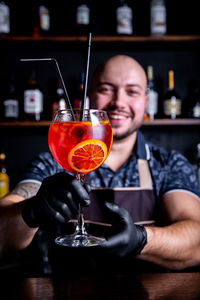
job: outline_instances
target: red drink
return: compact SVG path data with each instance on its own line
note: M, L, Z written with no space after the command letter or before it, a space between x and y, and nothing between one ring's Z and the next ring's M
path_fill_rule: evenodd
M53 156L58 163L66 170L72 173L86 174L94 170L100 166L106 159L110 151L112 143L112 129L110 124L108 120L104 121L99 121L96 125L91 122L80 122L76 121L62 122L55 122L50 125L48 139L50 149Z
M75 174L78 181L82 184L84 183L84 176L80 176L89 173L98 168L106 159L110 151L113 137L112 133L112 129L106 112L102 110L84 109L85 110L73 109L67 109L65 110L59 110L55 113L52 124L50 125L48 139L49 143L49 147L54 158L65 170ZM86 247L99 245L104 239L93 236L87 234L85 230L83 213L79 204L79 208L76 229L74 234L65 236L56 237L56 243L63 246L78 247Z

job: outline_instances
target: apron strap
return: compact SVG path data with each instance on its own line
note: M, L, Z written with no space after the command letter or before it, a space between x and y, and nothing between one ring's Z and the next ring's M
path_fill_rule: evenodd
M138 165L138 169L140 181L140 187L143 189L152 189L152 181L150 172L148 162L147 160L141 159L139 158L137 161Z

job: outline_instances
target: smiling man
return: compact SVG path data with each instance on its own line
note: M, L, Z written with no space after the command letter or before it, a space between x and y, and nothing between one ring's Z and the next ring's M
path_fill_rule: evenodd
M133 218L126 218L127 234L118 232L103 245L110 253L123 256L125 251L137 254L137 258L171 269L180 269L200 264L200 237L198 233L200 229L200 203L198 195L197 180L191 166L185 157L174 151L168 152L146 141L139 130L143 122L147 101L146 87L147 81L145 71L137 61L130 57L122 55L117 55L109 59L97 68L94 74L90 96L92 107L107 111L113 131L113 145L109 156L104 165L90 176L91 185L104 190L104 199L106 199L106 192L112 191L112 201L127 209ZM128 224L131 224L132 220L145 228L146 240L139 234L138 243L141 247L135 250L135 242L133 236L137 231L133 233ZM152 224L157 226L148 226ZM129 246L133 243L133 247Z
M109 156L103 165L89 174L88 182L92 189L89 198L89 188L80 184L74 177L59 166L49 152L42 153L32 161L22 179L12 192L3 198L0 203L0 247L1 253L23 249L29 245L40 228L51 231L53 226L60 229L60 223L74 219L77 213L79 202L85 207L85 217L93 230L100 225L100 233L105 232L106 240L102 243L97 261L102 266L104 271L114 268L120 271L120 265L134 271L144 263L175 270L181 270L186 268L200 265L200 203L197 178L192 167L186 158L176 151L168 152L146 141L139 129L143 122L147 101L146 87L147 81L145 72L139 63L129 56L118 55L112 57L95 70L90 93L91 107L107 111L113 131L113 145ZM55 255L55 264L61 258L61 268L68 270L70 262L74 265L74 260L70 257L66 257L66 248L64 252L65 260L59 255ZM86 249L85 254L89 251L89 258L93 253ZM63 265L65 261L67 265L65 269ZM80 256L81 262L85 260Z
M114 138L117 140L123 139L134 133L136 136L136 130L140 127L143 122L145 110L147 103L146 86L147 82L146 75L142 67L134 60L125 56L115 56L106 63L100 66L96 71L94 75L92 87L91 102L92 107L98 107L98 109L107 110L113 130Z
M92 107L107 111L111 125L112 125L114 141L112 152L114 155L116 147L118 150L121 144L120 140L124 142L122 148L123 154L120 160L113 155L109 155L107 162L112 163L112 167L117 170L121 163L121 159L126 160L132 152L136 140L137 130L143 123L147 102L147 98L146 89L147 81L145 72L138 62L129 57L120 55L118 56L114 56L105 63L99 66L93 76L92 87L90 95ZM124 146L126 147L127 153L124 152Z

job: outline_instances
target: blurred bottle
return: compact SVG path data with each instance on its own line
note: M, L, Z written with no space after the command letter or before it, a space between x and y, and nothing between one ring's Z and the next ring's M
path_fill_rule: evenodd
M155 89L154 79L153 68L152 66L148 66L147 69L147 77L148 81L147 83L147 87L148 103L146 111L147 115L148 116L150 120L154 120L155 116L158 112L158 94L156 90Z
M84 98L84 71L81 75L81 82L78 89L77 94L75 97L73 104L74 108L81 108L82 102ZM86 99L86 103L85 108L89 109L89 99L87 95Z
M3 1L1 1L0 4L0 34L9 34L10 32L10 9L8 5Z
M33 7L33 35L34 37L38 37L41 35L45 35L49 34L50 30L50 11L48 6L48 2L43 0L44 1L35 1L35 5Z
M127 4L125 1L126 0L120 0L120 3L116 10L116 30L117 34L121 35L131 35L133 32L132 18L133 18L132 10Z
M81 82L78 89L77 93L74 99L74 103L73 104L74 108L81 108L82 101L84 96L84 71L81 75Z
M166 11L165 0L153 0L151 1L150 12L150 29L151 35L165 35L167 30L166 15Z
M187 110L187 117L194 118L200 118L200 80L196 80L192 81L188 97L187 101L188 105Z
M67 107L67 106L64 95L64 91L61 84L60 80L59 79L58 84L56 91L56 96L55 96L56 98L54 102L52 104L51 109L51 113L52 119L54 115L57 110L59 110L66 109Z
M174 85L174 71L172 70L171 69L168 73L168 90L166 94L164 96L163 109L164 117L168 118L175 119L182 116L182 101L176 91Z
M3 100L3 114L2 119L5 121L15 121L19 119L19 96L16 90L15 80L14 76L11 76L9 84L8 91L6 95Z
M37 121L41 120L43 111L43 93L37 81L36 76L36 72L34 68L33 68L31 72L30 76L27 81L26 86L24 90L24 119L27 120L32 120Z
M0 198L4 197L9 191L9 177L7 173L6 162L5 163L6 157L6 153L5 155L4 151L0 150Z
M89 33L90 19L90 9L87 3L87 1L80 1L76 9L76 31L77 35L86 35Z

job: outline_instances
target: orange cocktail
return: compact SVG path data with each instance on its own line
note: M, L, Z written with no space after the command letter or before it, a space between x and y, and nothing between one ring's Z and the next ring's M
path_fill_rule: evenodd
M64 110L60 110L56 112L49 129L48 141L50 150L55 160L67 171L75 174L78 181L84 185L85 175L97 169L106 159L111 149L112 141L113 137L112 133L112 129L106 112L101 110L86 109L82 110L78 109L68 109ZM103 242L105 239L88 234L84 224L84 218L82 208L79 202L79 207L75 232L70 235L64 235L58 236L55 240L56 243L63 246L72 247L85 247L96 246Z
M112 131L111 126L108 120L103 120L96 123L88 122L75 121L65 122L55 122L50 125L48 140L49 138L49 146L52 154L57 162L66 170L72 173L79 174L86 174L98 168L106 159L110 151L112 143Z

